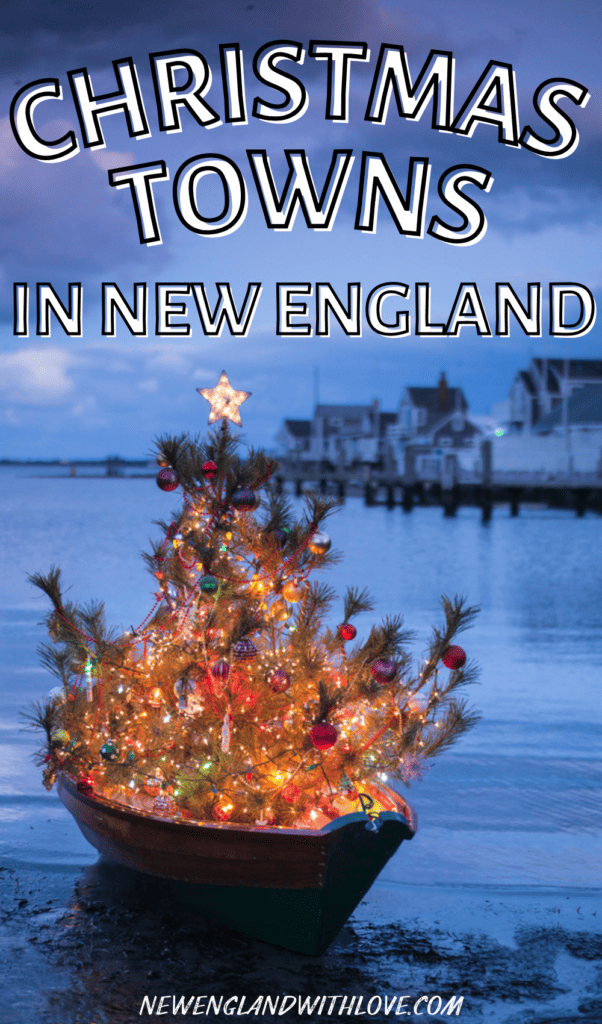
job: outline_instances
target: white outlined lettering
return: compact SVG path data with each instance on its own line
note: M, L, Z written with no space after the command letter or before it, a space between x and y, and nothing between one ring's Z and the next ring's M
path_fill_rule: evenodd
M596 304L593 294L586 286L575 283L564 283L554 282L549 284L549 304L550 310L549 333L553 336L579 336L588 333L594 326L596 319ZM566 300L570 297L576 298L580 308L578 318L571 323L566 323Z
M176 212L180 220L189 230L207 237L225 236L237 230L244 221L247 211L247 191L245 181L237 165L227 157L217 154L203 154L191 158L180 167L174 180L173 195ZM222 211L215 216L203 217L198 209L197 192L199 182L208 175L216 175L222 184L224 195L224 205Z
M451 51L431 51L413 86L404 47L382 44L369 97L365 120L380 125L385 124L391 97L394 96L399 116L412 120L420 120L429 102L433 99L432 127L443 131L449 129L453 114L454 72L456 66Z
M311 40L308 51L309 56L317 60L328 61L327 93L325 119L348 124L349 108L349 89L350 65L351 61L369 61L370 53L367 43L354 43L331 41L321 41Z
M290 231L295 221L298 209L301 208L307 227L316 230L330 231L334 223L354 160L351 150L334 150L322 193L318 196L307 158L304 150L284 150L289 170L281 196L277 190L266 150L248 150L247 154L268 228L280 231Z
M436 215L431 220L428 230L428 234L448 244L457 245L472 245L479 241L484 235L487 229L487 220L481 208L468 196L464 194L463 189L466 184L473 184L483 191L488 193L494 180L492 174L485 169L474 165L459 165L448 169L440 178L438 186L438 193L444 204L459 214L462 219L461 224L456 227L449 225Z
M410 158L405 198L402 193L383 153L363 152L362 157L358 202L356 212L355 229L371 233L376 231L378 215L379 200L381 195L400 234L412 238L422 238L424 234L424 224L431 168L427 158Z
M250 282L248 286L239 315L233 296L231 286L228 282L216 283L218 299L215 309L211 311L207 294L203 283L193 284L192 291L204 335L220 337L224 326L227 323L230 334L241 337L247 337L263 288L260 282Z
M308 316L308 304L304 302L291 302L291 296L313 295L313 289L311 283L276 283L276 292L277 317L276 332L278 336L312 336L312 327L308 324L292 324L291 317Z
M503 337L510 337L510 321L509 312L513 313L524 333L531 337L541 337L542 331L542 288L540 283L528 283L528 304L526 309L522 304L512 286L508 282L496 283L496 335Z
M145 244L149 246L162 244L162 240L156 210L153 192L153 181L169 180L169 172L164 161L135 165L128 167L112 169L108 173L110 186L119 189L129 188L132 196L138 229L140 244Z
M397 310L395 314L395 323L385 322L382 318L382 307L385 299L390 296L398 296L402 298L409 298L410 292L408 285L398 282L388 282L379 285L372 289L368 296L365 309L367 322L372 330L379 335L388 336L403 336L410 333L410 320L408 312Z
M533 99L534 106L539 115L554 131L552 139L546 140L539 135L528 125L524 130L519 141L525 148L541 156L553 159L559 159L567 157L575 151L579 142L578 130L572 120L559 108L557 100L564 97L570 99L583 109L587 104L591 96L585 87L572 80L549 79L542 83L535 92Z
M47 282L37 283L37 322L36 335L43 337L51 337L51 311L55 315L60 325L67 335L74 337L82 337L82 320L83 288L81 283L69 283L69 304L68 308L63 304L52 285Z
M289 40L281 40L266 44L256 52L253 62L254 73L258 80L283 94L285 98L279 103L272 102L256 98L253 105L252 116L262 120L274 122L287 123L297 120L305 113L309 102L307 92L303 83L289 73L278 68L277 65L283 60L291 60L299 64L303 64L305 52L301 43Z
M186 108L198 124L205 128L214 128L222 124L218 114L202 99L211 87L212 77L211 69L203 55L195 50L175 50L150 53L149 55L154 89L159 119L160 131L170 134L181 132L180 107ZM176 85L176 73L184 69L187 74L186 81Z
M38 104L49 99L63 100L63 93L58 79L43 79L28 84L18 91L11 103L10 114L11 127L16 141L25 153L36 160L46 162L61 162L71 158L79 152L79 144L73 131L69 131L57 140L49 142L42 139L35 128L33 115Z
M248 123L246 105L243 53L239 44L221 44L219 48L223 91L224 95L225 123L237 125Z
M106 143L100 123L100 118L122 112L125 115L128 133L131 138L147 138L151 135L144 107L134 60L130 57L112 62L116 78L120 86L116 91L95 97L93 93L91 79L86 68L67 72L81 130L84 148L97 149L106 148Z
M131 335L138 337L148 337L148 287L146 283L140 282L134 284L134 305L132 310L117 284L113 282L102 282L102 336L116 337L116 313L119 313Z

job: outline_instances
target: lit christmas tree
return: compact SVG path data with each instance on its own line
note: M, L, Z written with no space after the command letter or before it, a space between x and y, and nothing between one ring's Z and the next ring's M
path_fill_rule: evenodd
M460 599L441 598L446 624L433 632L423 659L416 665L404 647L411 638L399 617L387 618L356 646L353 618L373 608L367 592L349 588L343 603L342 625L330 629L324 622L335 597L330 587L309 578L337 560L322 524L339 506L339 499L306 493L304 518L295 522L285 497L269 486L277 463L254 449L242 460L228 420L240 425L239 407L249 393L233 391L224 372L216 388L198 390L211 403L210 424L221 420L204 441L181 435L157 440L158 484L164 491L184 490L183 507L171 523L160 523L164 537L145 558L158 588L155 606L137 630L118 636L106 630L102 605L77 606L63 599L58 568L30 578L53 602L47 621L52 644L41 647L42 662L60 681L45 705L36 705L27 716L47 737L39 756L48 789L62 772L76 780L78 790L149 814L265 826L319 828L334 818L361 809L372 813L400 806L388 797L385 781L419 779L425 760L438 754L478 720L457 695L460 688L475 680L476 670L453 640L477 614Z

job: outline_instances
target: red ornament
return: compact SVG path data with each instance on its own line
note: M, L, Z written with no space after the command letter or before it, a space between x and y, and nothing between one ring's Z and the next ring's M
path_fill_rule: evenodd
M286 691L290 685L290 675L283 669L277 669L270 675L269 682L274 693L281 693Z
M301 789L292 783L288 783L280 792L280 796L287 802L292 804L297 801L301 794Z
M337 730L333 726L328 723L318 723L312 729L310 734L312 743L317 749L324 750L330 748L336 743L338 736Z
M167 467L161 469L157 475L156 482L160 489L166 492L170 492L176 489L181 481L178 474L172 467Z
M462 667L466 661L466 652L459 646L450 646L443 655L442 660L443 664L448 668L452 670L456 670Z
M220 659L212 666L211 671L214 678L224 681L228 679L230 672L230 667L228 662L224 659Z
M256 506L256 497L255 493L252 489L247 487L248 488L241 488L235 491L232 496L232 504L235 509L239 511L250 511Z
M214 477L217 473L218 468L215 462L210 460L203 463L202 467L202 471L205 477L210 479Z
M341 638L345 641L353 640L357 634L357 629L351 624L344 624L340 626L340 632Z
M217 800L212 809L212 814L215 819L221 821L227 821L231 817L234 810L234 805L230 799L224 795Z
M372 674L378 682L389 682L393 680L397 670L396 664L391 659L377 659L372 666Z

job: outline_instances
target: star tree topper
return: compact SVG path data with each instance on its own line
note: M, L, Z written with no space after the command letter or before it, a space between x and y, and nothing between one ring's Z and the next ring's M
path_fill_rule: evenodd
M208 423L211 424L221 419L229 419L238 426L242 426L239 410L239 405L252 395L248 392L234 390L231 385L225 372L223 370L215 388L209 388L197 389L198 393L210 403L211 407Z

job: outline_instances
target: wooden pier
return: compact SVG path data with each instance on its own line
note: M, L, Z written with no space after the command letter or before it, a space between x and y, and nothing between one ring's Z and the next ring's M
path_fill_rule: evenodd
M451 477L420 479L414 474L407 477L377 469L344 470L321 463L300 463L281 460L274 484L280 491L287 485L299 497L306 488L336 495L343 499L348 495L363 496L366 506L399 507L408 514L417 506L441 505L445 517L453 517L460 506L480 507L483 522L489 521L496 506L507 506L512 517L519 516L521 506L526 504L572 510L579 518L587 512L602 514L602 476L595 474L548 475L544 474L486 472L480 476L460 470Z

